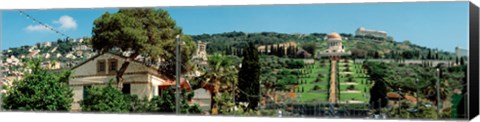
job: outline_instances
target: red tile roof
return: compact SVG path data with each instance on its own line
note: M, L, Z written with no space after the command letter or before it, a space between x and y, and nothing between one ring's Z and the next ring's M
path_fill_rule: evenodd
M415 102L417 101L416 97L410 96L411 95L406 95L402 98L401 95L400 95L396 93L390 92L391 93L387 93L387 98L389 99L396 100L400 99L405 99L411 102Z

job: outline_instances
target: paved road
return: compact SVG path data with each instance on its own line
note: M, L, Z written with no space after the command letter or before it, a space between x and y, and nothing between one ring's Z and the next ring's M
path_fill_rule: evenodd
M337 91L336 88L337 88L336 85L336 70L337 62L336 60L332 60L331 67L331 74L330 85L330 89L329 102L332 103L336 103L337 99L336 92Z

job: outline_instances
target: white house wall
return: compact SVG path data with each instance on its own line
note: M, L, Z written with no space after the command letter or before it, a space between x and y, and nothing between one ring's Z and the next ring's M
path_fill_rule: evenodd
M75 71L73 74L73 76L81 76L96 75L97 73L97 61L100 60L104 60L106 61L106 65L108 65L108 59L112 59L113 58L117 59L118 63L117 65L117 69L119 69L123 63L124 63L125 59L113 54L105 53L107 54L104 54L95 58L96 59L91 60L80 66L74 69ZM137 72L145 71L148 71L149 68L146 66L132 61L127 68L128 69L124 72L126 73ZM108 70L107 69L106 74L109 74Z
M146 84L131 84L130 86L131 90L131 94L134 94L138 96L138 97L144 99L142 98L147 97L149 99L153 98L152 97L152 92L150 91L152 91L150 87L152 85Z
M83 99L83 90L84 86L88 85L97 86L105 86L112 79L115 86L116 84L115 74L108 73L108 60L113 58L117 59L117 69L119 69L124 62L124 60L122 57L112 54L106 53L91 60L73 69L72 77L69 81L69 86L73 89L74 97L74 102L72 105L72 111L78 111L81 109L78 103L80 101ZM159 88L155 86L157 86L165 83L166 81L151 73L156 72L155 69L150 68L142 64L132 61L125 72L123 76L124 82L126 84L130 84L130 94L134 94L141 98L146 97L150 100L155 94L155 88ZM106 64L106 72L103 74L97 74L97 60L105 60Z

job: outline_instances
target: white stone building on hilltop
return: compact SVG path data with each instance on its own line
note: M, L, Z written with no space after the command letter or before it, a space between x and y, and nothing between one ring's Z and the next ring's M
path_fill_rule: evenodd
M52 43L47 41L47 42L42 43L43 48L44 47L48 47L52 46Z
M387 38L387 32L384 31L372 30L365 29L364 27L361 27L356 30L356 35L359 36L371 36L379 38Z
M468 50L467 49L463 49L457 46L456 48L455 46L455 53L457 57L461 57L466 56L468 57Z
M73 89L74 95L74 103L72 103L72 111L80 111L81 109L79 103L85 97L86 93L86 89L92 86L107 86L111 79L113 83L112 85L116 86L116 71L120 69L121 66L127 58L124 56L117 54L109 53L105 53L94 56L82 63L76 66L72 67L73 73L71 78L69 81L69 86ZM124 82L122 90L123 94L133 94L143 98L151 99L152 97L157 96L164 90L169 87L176 84L175 81L167 78L162 74L158 74L158 69L154 67L148 66L141 62L135 60L130 63L123 76ZM182 78L181 83L181 87L191 90L189 82Z

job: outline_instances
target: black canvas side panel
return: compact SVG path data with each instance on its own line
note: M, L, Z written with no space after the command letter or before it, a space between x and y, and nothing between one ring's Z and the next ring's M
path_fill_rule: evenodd
M469 55L469 61L468 63L469 67L468 78L469 76L468 83L468 103L468 119L472 119L478 115L479 111L479 57L479 8L472 3L470 1L469 10L470 10L469 15L469 40L470 38L469 46L470 50Z

